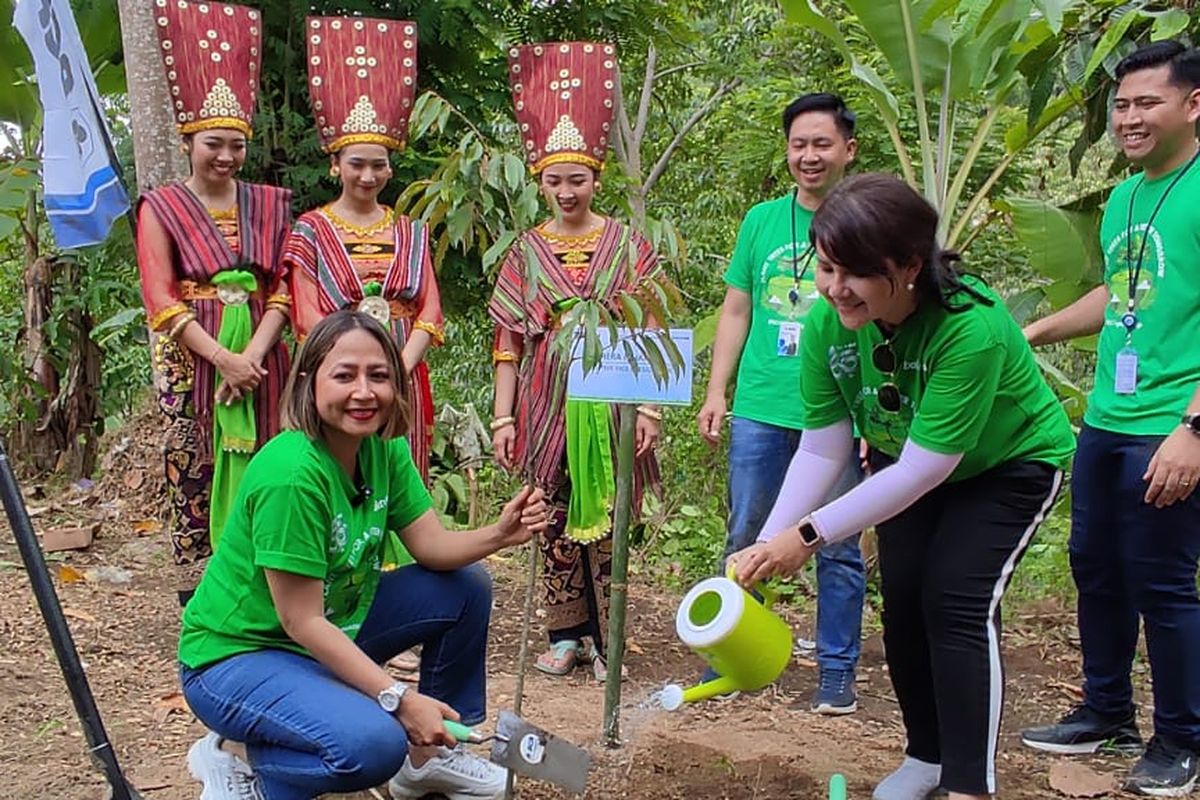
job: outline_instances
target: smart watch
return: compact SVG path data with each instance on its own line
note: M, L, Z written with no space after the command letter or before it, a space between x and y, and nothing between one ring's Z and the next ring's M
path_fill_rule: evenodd
M377 696L377 700L381 708L389 714L395 714L399 708L404 694L408 691L409 687L405 682L396 682L391 686L380 691Z
M804 520L799 524L797 528L801 541L806 547L813 548L819 548L824 542L822 538L810 521Z
M1182 418L1182 424L1194 435L1200 436L1200 412L1195 413L1185 414Z

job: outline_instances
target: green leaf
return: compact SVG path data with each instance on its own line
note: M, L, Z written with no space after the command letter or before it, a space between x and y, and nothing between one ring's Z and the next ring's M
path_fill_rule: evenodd
M505 180L508 186L512 190L517 190L522 189L526 181L526 173L524 164L519 158L514 155L506 153L502 157Z
M492 266L504 256L515 240L517 236L517 231L506 231L500 235L484 253L482 257L482 267L485 272L490 272Z
M712 346L715 341L717 328L720 316L720 307L699 321L695 326L693 332L693 344L695 352L699 353Z
M454 208L446 215L446 226L447 234L454 245L458 245L462 243L467 230L470 226L473 218L473 206L469 203L465 203Z
M1056 35L1062 30L1064 11L1075 4L1076 0L1034 0L1035 5L1043 17L1049 24L1051 31Z
M1169 8L1155 18L1150 35L1151 41L1157 41L1175 38L1181 34L1188 28L1190 21L1188 13L1180 8Z
M1087 80L1122 40L1132 24L1143 16L1140 9L1132 7L1122 7L1113 11L1109 18L1109 24L1092 53L1084 72L1083 79Z
M125 309L111 316L94 326L91 332L92 338L102 345L114 335L119 334L122 330L144 314L144 309L139 306ZM102 335L107 331L111 333L107 336Z
M1043 290L1037 287L1033 287L1006 298L1005 301L1010 313L1018 325L1023 325L1032 318L1038 307L1045 297Z
M1026 249L1031 265L1042 275L1056 282L1065 281L1076 283L1082 279L1091 262L1099 258L1095 218L1090 215L1066 211L1040 200L1025 198L1008 198L1000 205L1011 213L1014 233Z
M900 2L909 2L914 15L919 19L922 3L914 3L910 0L895 2L880 2L876 0L846 0L846 5L855 15L870 39L884 56L897 81L906 88L914 89L914 76L909 41L911 37L923 88L936 89L942 86L950 58L949 28L947 19L941 18L925 28L914 23L912 30L906 26Z

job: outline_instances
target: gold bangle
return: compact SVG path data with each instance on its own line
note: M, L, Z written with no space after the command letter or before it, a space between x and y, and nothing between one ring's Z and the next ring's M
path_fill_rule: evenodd
M497 350L492 351L492 361L494 365L497 364L507 362L517 362L519 359L518 355L513 351L509 350Z
M276 305L281 305L290 307L292 304L292 299L289 295L282 293L278 293L272 295L266 299L265 303L267 306Z
M189 312L191 308L183 303L177 303L161 310L157 313L150 317L149 323L152 330L158 331L162 329L165 323L172 318L179 314Z
M662 421L663 417L661 412L649 406L641 405L636 408L636 412L648 418L660 422Z
M494 432L515 423L515 417L511 416L504 416L494 419L490 424L490 429Z
M275 310L282 314L286 319L290 320L290 310L291 312L290 304L279 302L268 302L265 307L265 311Z
M170 339L174 340L178 338L183 329L191 322L197 319L197 315L189 311L179 315L178 321L174 324L166 335Z
M422 320L417 320L413 325L413 329L427 332L431 337L433 341L436 345L443 345L445 337L443 329L439 326L433 323Z

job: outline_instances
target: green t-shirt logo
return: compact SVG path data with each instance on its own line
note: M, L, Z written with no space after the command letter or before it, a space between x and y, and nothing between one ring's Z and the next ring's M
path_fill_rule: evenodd
M1139 253L1142 253L1142 267L1138 275L1136 290L1137 310L1147 310L1153 305L1157 295L1158 279L1165 270L1165 255L1160 234L1157 230L1142 225L1135 228L1131 237L1122 234L1109 243L1107 255L1110 262L1119 266L1108 276L1107 282L1110 292L1110 304L1114 313L1118 317L1127 311L1129 296L1129 282L1134 273Z

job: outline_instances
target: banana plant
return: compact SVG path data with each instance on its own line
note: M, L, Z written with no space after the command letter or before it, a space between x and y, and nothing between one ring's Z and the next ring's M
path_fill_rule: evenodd
M923 193L942 215L940 233L949 248L969 243L970 228L995 187L1018 156L1047 129L1063 121L1086 99L1081 88L1061 80L1055 67L1062 54L1064 16L1079 0L841 0L839 4L822 3L837 15L825 14L814 0L782 0L785 14L831 41L865 89L897 152L904 179ZM1003 147L1004 155L985 175L976 175L981 156L989 145ZM910 143L902 136L902 123L907 114L914 114L919 140ZM1015 114L1015 99L1028 100L1027 114ZM969 113L982 108L976 119Z

